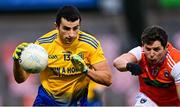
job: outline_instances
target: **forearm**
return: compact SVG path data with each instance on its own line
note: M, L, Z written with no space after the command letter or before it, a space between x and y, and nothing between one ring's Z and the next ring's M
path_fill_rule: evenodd
M115 59L113 62L114 67L117 67L115 68L122 72L127 71L127 67L126 69L127 63L132 62L137 62L136 58L132 55L128 53L127 53L125 54L124 54Z
M106 86L110 86L112 83L112 76L110 72L99 71L95 71L90 69L89 70L87 74L88 77L95 82ZM98 72L100 73L97 73Z
M102 61L98 63L94 64L92 64L92 68L94 69L89 69L88 67L83 60L79 55L74 54L74 55L71 56L71 61L74 66L83 73L84 73L90 78L97 83L108 86L112 84L111 70L110 70L106 61Z
M29 76L29 74L23 70L20 66L18 61L14 61L13 69L14 77L17 83L21 83L25 81Z
M119 57L114 60L113 63L114 67L117 67L115 68L122 72L127 71L126 66L128 62L127 58L126 60L126 55L123 55Z
M122 72L127 71L126 66L128 62L125 60L115 60L113 63L114 67L117 67L115 68Z

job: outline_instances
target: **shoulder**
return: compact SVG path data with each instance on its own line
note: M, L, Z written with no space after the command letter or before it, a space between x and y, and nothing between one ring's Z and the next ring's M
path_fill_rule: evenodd
M40 37L35 41L35 44L37 44L41 46L46 49L46 51L49 53L53 48L54 50L54 41L55 41L57 37L57 32L58 34L57 30L53 30Z
M180 61L178 62L173 66L171 74L175 81L175 83L180 83L180 71L179 73L180 69Z
M176 63L180 61L180 51L174 47L170 44L168 44L168 48L166 49L168 49L167 58L171 60L172 60L173 63Z
M58 30L57 32L57 30L53 30L45 34L36 40L37 43L39 44L52 43L57 37Z
M91 47L96 49L100 46L100 42L93 36L90 34L80 31L79 34L79 39L78 40L89 47Z
M180 71L179 73L180 69L180 51L175 48L169 43L168 44L168 48L167 46L168 52L166 57L168 62L167 62L169 67L172 69L171 74L175 81L175 83L178 83L179 85L180 81Z
M132 54L136 57L138 61L141 59L143 51L141 46L138 46L134 48L129 51L128 53Z

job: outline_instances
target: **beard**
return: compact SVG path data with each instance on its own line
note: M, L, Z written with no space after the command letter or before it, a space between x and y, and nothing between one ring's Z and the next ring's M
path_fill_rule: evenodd
M67 44L72 44L72 42L73 42L75 38L64 38L64 43Z
M154 65L161 65L163 62L165 58L166 57L162 57L158 59L148 59L149 66L150 64L151 66Z
M150 65L153 65L158 63L158 61L156 60L149 59L148 62Z

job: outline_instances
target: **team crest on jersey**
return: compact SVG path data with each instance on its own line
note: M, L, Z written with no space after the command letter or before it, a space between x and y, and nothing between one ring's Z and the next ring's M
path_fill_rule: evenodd
M164 72L164 76L167 78L168 78L170 74L169 73L166 69Z

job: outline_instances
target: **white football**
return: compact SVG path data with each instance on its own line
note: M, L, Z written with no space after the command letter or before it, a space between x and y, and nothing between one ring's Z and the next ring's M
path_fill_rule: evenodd
M24 49L21 54L19 62L20 62L20 66L27 72L32 73L38 73L42 71L47 67L48 61L48 55L46 51L42 46L35 44L31 44L29 45L25 48Z

